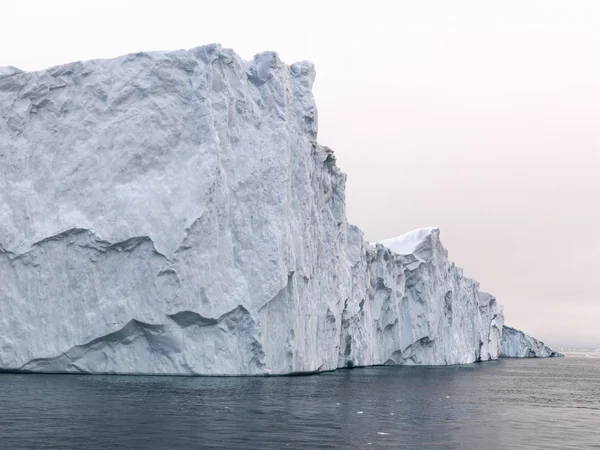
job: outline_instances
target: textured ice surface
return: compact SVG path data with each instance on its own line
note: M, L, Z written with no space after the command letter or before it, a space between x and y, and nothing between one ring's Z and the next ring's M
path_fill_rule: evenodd
M503 320L501 309L491 295L479 292L478 285L449 261L435 228L419 230L401 239L370 245L359 229L347 223L344 196L345 176L337 167L333 152L317 143L317 113L311 91L315 73L311 63L283 64L275 53L262 53L247 63L230 50L211 45L186 51L138 53L114 59L78 62L28 74L13 68L0 68L0 369L60 372L218 374L279 374L333 369L347 365L398 364L455 364L498 358Z
M520 331L504 325L501 343L501 357L521 358L538 357L561 357L563 355L553 350L542 342Z

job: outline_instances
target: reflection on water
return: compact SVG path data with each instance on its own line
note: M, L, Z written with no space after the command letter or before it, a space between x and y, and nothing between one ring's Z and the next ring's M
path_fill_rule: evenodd
M388 367L348 370L306 377L238 378L139 377L60 375L0 375L0 447L8 449L47 448L78 449L120 448L124 449L267 448L392 448L415 449L600 448L600 358L568 358L529 360L509 360L456 367L432 368Z

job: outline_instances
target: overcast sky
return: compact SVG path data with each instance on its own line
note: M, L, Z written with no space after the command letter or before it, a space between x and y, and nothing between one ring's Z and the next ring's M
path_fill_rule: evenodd
M314 89L319 109L319 141L335 150L339 165L348 175L347 200L349 220L361 227L371 241L387 238L421 226L439 226L451 258L505 305L506 322L556 346L600 346L600 0L505 0L498 2L477 0L313 1L149 1L14 0L1 2L0 27L0 64L31 70L82 59L113 57L135 51L189 48L217 41L248 59L261 50L276 50L287 63L308 59L316 64L317 78Z

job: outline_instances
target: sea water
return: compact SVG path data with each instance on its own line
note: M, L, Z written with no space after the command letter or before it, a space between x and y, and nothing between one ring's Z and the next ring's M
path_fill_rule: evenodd
M415 449L577 449L600 448L600 358L568 357L547 359L505 360L454 367L391 367L359 368L309 376L271 377L160 377L0 374L0 448L5 449L282 449L323 449L332 448L365 449L388 448Z

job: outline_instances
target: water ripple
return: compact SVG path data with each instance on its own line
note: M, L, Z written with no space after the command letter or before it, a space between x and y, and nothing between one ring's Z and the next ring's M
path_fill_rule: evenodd
M0 374L0 441L6 449L210 449L281 449L392 448L415 449L567 449L600 448L600 358L563 358L542 360L510 360L459 367L431 368L387 367L338 371L317 376L265 378L207 378L31 375Z

